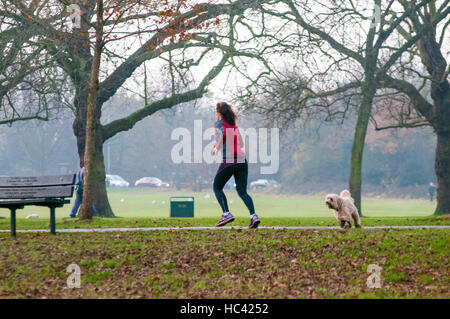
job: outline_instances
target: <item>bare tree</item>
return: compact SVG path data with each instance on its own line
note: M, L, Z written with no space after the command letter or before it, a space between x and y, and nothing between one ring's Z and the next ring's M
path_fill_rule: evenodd
M67 82L68 76L59 72L55 59L42 44L38 25L30 21L28 17L10 11L13 5L10 1L0 0L0 7L0 124L11 124L18 121L24 121L32 119L48 120L63 106L67 106L64 94L68 91ZM35 6L37 2L29 4L29 10L32 10L31 6ZM37 12L43 8L36 7Z
M229 62L230 56L241 54L233 51L229 25L226 17L238 15L255 6L253 0L241 0L215 4L207 0L201 2L181 0L163 2L154 0L140 1L111 0L99 2L95 0L77 1L31 1L2 0L5 17L10 21L20 20L28 30L33 30L27 41L36 41L56 64L51 65L61 74L66 74L73 89L72 105L75 115L73 126L82 165L87 165L86 179L94 181L87 187L101 216L113 216L106 194L104 164L102 148L104 142L118 133L132 128L137 122L159 110L167 108L202 97L210 83ZM120 89L134 91L142 96L143 104L140 109L124 117L102 125L100 121L102 105ZM156 81L161 77L157 73L163 64L167 66L163 75L168 77L169 94L148 95L147 82ZM76 14L80 14L80 18L69 31L67 23ZM143 85L132 85L132 80L142 75L145 79ZM104 13L100 21L99 9ZM27 51L22 51L22 55L31 54ZM90 218L89 210L84 217ZM82 163L89 158L88 163Z
M450 68L448 61L450 57L450 45L448 33L450 9L450 1L433 1L421 10L413 11L408 17L408 23L404 26L397 26L398 32L409 42L415 35L421 34L420 38L416 43L409 59L400 64L395 73L383 68L378 69L379 87L392 89L396 92L408 98L407 108L399 112L399 116L393 118L399 120L378 129L397 127L413 127L427 125L431 125L437 137L435 168L438 182L436 215L450 214L450 161L450 84L449 80ZM415 2L399 0L405 11L413 6ZM408 81L408 75L413 74L418 80L414 82Z
M443 21L445 30L448 25L445 19L450 13L448 1L441 1L437 9L437 1L426 0L410 2L406 5L400 1L392 0L388 1L374 0L373 16L363 14L366 3L350 1L303 1L281 0L276 3L285 5L276 11L271 7L262 7L264 13L292 23L298 30L298 46L287 49L287 53L297 52L302 73L295 78L291 74L280 76L276 74L262 81L262 90L278 96L274 105L265 110L272 117L276 117L276 112L286 115L286 109L291 118L297 118L306 115L317 115L317 110L310 110L317 107L327 115L323 119L332 119L337 116L343 118L351 110L357 112L357 120L352 148L349 184L352 195L361 214L362 160L366 134L375 101L389 92L376 92L388 86L379 84L385 82L384 75L396 73L399 66L404 63L405 56L413 55L415 45L426 36L426 28L411 29L408 37L403 37L397 32L401 28L407 27L418 13L425 16L431 7L435 7L434 19L429 22L428 28L436 28ZM265 104L256 98L251 104L254 109ZM275 85L266 85L272 81ZM278 111L281 105L282 112Z

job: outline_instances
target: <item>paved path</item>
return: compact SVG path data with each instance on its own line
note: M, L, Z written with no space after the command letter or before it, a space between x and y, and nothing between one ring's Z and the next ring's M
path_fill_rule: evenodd
M247 227L237 226L235 227L229 226L219 228L213 227L159 227L137 228L102 228L80 229L58 229L55 231L62 233L75 233L98 232L114 232L137 231L171 230L209 230L232 229L247 229ZM341 229L337 226L261 226L257 229L266 229L281 230L285 229L294 230L320 230ZM423 225L419 226L371 226L363 227L363 229L450 229L450 225ZM17 230L18 233L48 232L51 230L45 229L33 229L29 230ZM0 230L0 233L10 232L9 228L4 230Z

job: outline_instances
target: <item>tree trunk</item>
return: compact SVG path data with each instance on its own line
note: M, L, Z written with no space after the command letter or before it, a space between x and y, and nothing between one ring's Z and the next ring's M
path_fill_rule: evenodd
M95 146L93 156L93 161L91 169L91 175L93 187L92 192L94 200L94 204L98 214L101 217L115 217L111 207L108 199L106 186L105 179L105 168L103 150L103 138L101 130L101 125L95 131ZM99 124L100 119L98 119Z
M418 46L422 63L426 67L431 79L431 97L433 101L433 113L426 118L432 125L437 135L437 139L435 167L438 182L437 195L437 206L434 215L450 214L450 84L448 80L447 63L440 44L436 38L436 28L434 27L418 42ZM414 21L416 29L420 29L418 21L417 16ZM426 25L430 23L430 19L423 19Z
M91 219L93 215L93 205L99 201L96 198L100 181L101 175L104 175L104 165L102 151L102 142L96 132L101 132L100 115L100 108L98 108L99 74L103 44L103 0L97 0L97 24L95 29L96 33L96 38L89 82L86 119L86 135L84 161L85 172L83 194L83 198L81 215L81 219ZM104 180L103 181L103 187L105 187ZM103 173L100 172L103 167Z
M361 196L362 180L362 165L366 134L371 112L373 99L375 92L375 84L369 83L363 86L363 98L358 112L358 116L355 131L351 156L350 171L349 186L351 195L354 199L359 215L362 216Z
M96 113L96 104L98 88L98 82L100 59L100 54L96 52L93 63L88 96L87 110L86 133L85 140L84 163L85 171L83 193L83 199L81 209L81 219L91 219L93 215L93 211L95 184L96 176L98 179L98 174L96 162L98 159L96 158L97 152L95 152L96 148L95 129L96 131L99 124L96 120L97 116Z
M437 215L450 214L450 134L447 132L443 134L437 132L437 141L436 154L435 169L437 177L438 182L437 195L437 206L434 214Z
M77 149L80 161L79 163L80 167L84 166L85 139L86 135L86 123L87 101L87 94L82 93L87 91L87 85L77 85L77 92L74 101L74 103L76 110L75 118L72 126L74 134L76 138L77 144Z
M434 102L434 107L436 114L434 127L437 135L436 157L435 162L435 168L438 184L437 192L436 196L437 200L437 206L434 214L437 215L450 214L450 84L446 79L440 83L433 83L431 89L431 96Z
M95 206L99 217L113 217L115 216L110 205L107 195L107 191L105 181L105 170L103 151L103 136L101 127L100 126L94 131L95 147L93 152L94 156L94 166L92 175L94 186L94 190ZM87 94L82 93L87 91L87 85L86 83L84 92L82 89L75 97L75 104L77 112L73 125L73 129L77 142L77 148L80 160L80 167L84 166L85 145L86 139L86 123L87 101ZM97 105L96 117L99 124L101 114L100 111L100 106ZM83 87L81 84L76 87Z
M362 165L366 134L371 113L373 100L377 89L376 69L378 58L378 49L374 48L374 41L377 27L371 27L367 35L365 50L365 56L363 64L365 80L361 88L362 96L361 105L358 110L358 116L355 131L351 156L349 184L349 188L351 195L354 199L354 203L357 208L359 216L362 216L361 194L362 184ZM375 0L375 5L379 7L381 5L380 0Z

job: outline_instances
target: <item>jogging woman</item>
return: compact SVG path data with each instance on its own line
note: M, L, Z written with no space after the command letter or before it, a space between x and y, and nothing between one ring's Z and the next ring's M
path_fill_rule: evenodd
M216 155L219 150L222 150L223 157L222 162L215 176L213 186L214 192L223 212L221 219L217 222L216 227L221 227L233 221L234 217L229 210L226 197L223 188L228 181L233 175L235 180L237 193L246 205L250 213L250 221L249 228L257 228L260 223L259 219L255 212L253 201L247 192L248 165L243 148L243 141L236 124L237 117L229 104L222 102L217 104L216 108L215 139L215 143L211 154Z

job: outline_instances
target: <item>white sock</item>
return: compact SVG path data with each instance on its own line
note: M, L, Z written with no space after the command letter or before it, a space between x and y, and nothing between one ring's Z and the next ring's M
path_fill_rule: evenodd
M250 215L250 218L252 218L256 216L256 214L254 213Z
M229 216L231 213L228 211L224 213L224 216Z

